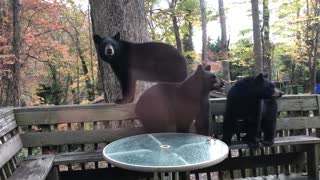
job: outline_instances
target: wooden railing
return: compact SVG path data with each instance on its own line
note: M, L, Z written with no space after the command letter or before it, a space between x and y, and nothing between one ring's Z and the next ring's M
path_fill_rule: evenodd
M64 152L82 151L84 152L100 150L108 143L118 139L132 135L144 133L142 126L137 119L134 113L135 104L118 105L112 104L97 104L93 105L78 105L58 106L36 107L16 108L14 111L15 118L21 134L25 155L46 154L51 153L56 154ZM278 100L278 105L279 117L277 127L277 136L288 136L302 134L311 135L320 137L319 96L315 95L294 95L292 96L284 96ZM265 174L271 174L297 172L301 170L299 166L277 166L266 169L260 168L255 168L247 170L234 170L224 177L255 176ZM218 98L216 99L211 99L211 128L212 132L219 137L223 131L221 130L225 105L225 98ZM240 149L234 151L234 156L251 156L265 154L294 151L294 148L290 146L270 148L262 148L256 152ZM91 162L60 165L60 171L79 169L89 169L109 167L112 166L103 162Z
M16 121L14 119L14 113L13 109L9 108L5 109L0 109L0 179L6 179L13 174L13 173L17 167L20 161L17 155L17 154L20 150L22 147L22 142L18 134Z
M277 137L293 136L298 135L310 135L320 137L320 119L319 115L320 101L320 96L316 95L291 95L289 96L285 96L277 100L279 116L277 122ZM236 170L232 170L224 173L224 177L227 178L248 177L282 173L287 174L301 172L301 170L306 171L305 163L299 165L295 164L289 165L276 166L265 168L257 168ZM281 146L261 148L254 151L247 149L233 149L232 152L233 158L264 155L271 154L276 154L288 152L296 152L299 148L299 146L293 146L288 145L284 146ZM212 132L219 137L222 133L222 124L223 120L222 116L224 112L225 102L227 101L223 98L211 100L211 111L213 122L211 126Z

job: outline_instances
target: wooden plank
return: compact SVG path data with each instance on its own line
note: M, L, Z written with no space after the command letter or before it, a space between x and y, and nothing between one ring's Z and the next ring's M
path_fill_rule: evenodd
M12 120L14 121L9 122L4 126L0 127L0 137L1 137L10 132L17 127L16 121Z
M309 147L307 149L307 165L308 175L310 179L319 179L319 154L318 145L309 145Z
M299 111L314 110L318 110L317 96L313 95L287 95L277 99L278 105L278 110L279 112L284 111ZM226 98L212 98L210 99L211 107L211 113L214 115L223 115L225 108Z
M216 115L223 115L224 111L225 111L226 99L227 98L213 98L211 99L210 100L210 104L211 104L210 106L211 110L211 114Z
M118 139L134 135L145 133L143 128L121 128L117 129L112 129L90 130L64 131L48 132L32 132L21 134L21 138L23 142L23 147L49 146L54 145L78 144L89 144L105 142L111 142Z
M22 147L22 142L20 138L19 134L17 134L3 144L1 145L0 146L0 168L10 160Z
M304 153L302 152L289 152L291 153L281 154L264 155L260 156L248 156L244 157L228 158L216 165L198 170L194 171L191 171L191 173L198 172L214 171L235 170L245 168L253 168L269 166L287 164L295 164L303 162L304 157Z
M8 114L12 114L13 112L13 108L0 108L0 118L7 116Z
M102 154L102 150L97 150L99 151L87 152L78 152L64 153L58 154L55 156L54 165L69 164L79 163L84 162L91 162L104 161L103 155Z
M319 117L317 116L315 117L294 117L282 118L278 118L277 123L277 130L292 130L299 129L316 128L320 128L320 124Z
M126 180L149 179L147 180L153 179L153 173L144 172L132 171L127 170L115 167L111 167L109 168L95 169L91 169L83 171L63 171L59 172L61 180ZM182 180L187 180L185 179L187 178L183 179L179 178Z
M319 116L314 116L316 117L292 117L282 118L278 118L277 122L277 126L276 129L279 130L294 130L301 129L316 128L320 128L320 123ZM212 130L215 135L219 135L223 133L222 129L223 123L221 122L214 122L212 126Z
M135 104L126 104L122 105L112 104L92 104L88 105L83 105L61 106L38 107L20 108L15 109L15 117L18 125L33 125L48 124L67 123L90 122L99 121L120 120L131 119L136 117L134 112Z
M316 144L320 143L320 138L312 136L301 135L299 136L295 136L279 137L275 138L274 146L290 145L294 145L311 144ZM238 144L235 143L230 146L229 145L229 149L247 149L249 148L247 144L242 144L244 143Z
M300 111L313 110L317 110L318 108L317 100L315 95L291 95L289 96L285 96L277 100L278 104L278 111Z
M0 116L0 137L6 134L16 127L16 125L14 117L13 110L11 109L0 109L0 110L2 114Z
M27 160L23 161L19 167L8 180L44 180L48 174L53 165L54 156L53 155L49 155L46 157L44 157L31 160Z

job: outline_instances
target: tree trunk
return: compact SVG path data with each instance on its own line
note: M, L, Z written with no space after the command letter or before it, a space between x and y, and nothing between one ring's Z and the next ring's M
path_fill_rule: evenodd
M204 0L200 0L201 14L202 30L202 61L208 60L207 59L207 55L208 57L207 51L208 53L207 42L207 30L206 13L206 7L205 2Z
M173 27L174 32L176 41L176 45L179 52L182 53L182 44L180 36L179 28L177 18L175 11L176 5L176 1L178 0L172 0L172 1L169 5L169 7L171 11L171 15L172 19Z
M270 34L270 30L269 21L270 17L269 12L269 0L263 0L263 47L263 64L264 70L269 76L267 77L271 80L272 79L272 75L271 52L271 46L269 34Z
M5 7L5 3L7 2L3 1L0 1L0 25L1 23L0 30L0 37L4 36L4 26L3 28L4 24L3 21L5 17L4 9ZM0 107L4 106L3 105L3 99L5 99L5 92L4 94L5 88L5 82L2 76L5 74L2 72L0 72ZM2 41L0 41L0 46L4 46L4 42ZM0 56L4 54L3 50L0 50ZM2 63L4 62L0 61L0 65L2 65Z
M306 33L306 37L308 56L308 60L310 76L310 83L309 81L310 86L310 90L311 94L315 94L316 78L316 72L317 66L319 39L319 27L318 23L312 23L313 19L319 15L318 5L318 1L311 3L307 0L307 16L309 19L307 20ZM313 9L314 13L312 15L312 11Z
M227 36L226 23L226 19L223 0L220 0L218 1L219 5L219 11L221 30L221 38L220 53L222 54L223 60L222 58L223 75L223 79L226 81L224 93L225 93L226 95L230 88L230 67L229 62L225 61L228 60L228 49Z
M144 42L149 40L149 33L147 29L147 23L145 11L144 6L144 0L116 0L118 1L110 0L89 0L91 8L91 16L92 20L93 34L105 35L112 36L119 32L121 33L121 38L125 40L136 42ZM110 67L107 63L102 62L101 58L98 56L98 63L100 76L102 77L104 89L104 93L105 101L109 103L112 102L121 97L121 90L118 82L115 76Z
M183 43L184 51L186 52L190 51L194 51L194 47L192 39L193 34L193 30L192 23L190 22L186 22L188 26L188 33L185 34L183 39Z
M251 0L252 10L253 29L254 46L254 50L255 68L255 73L256 75L262 72L263 72L262 52L261 45L260 26L259 11L259 7L258 0Z
M93 48L92 50L93 46L92 39L91 37L93 36L91 30L90 26L91 28L90 15L89 17L90 11L90 6L88 3L88 27L89 39L90 55L91 71L91 79L92 77L91 85L93 86L91 86L93 94L93 99L95 99L95 82L94 71L93 54Z
M183 40L184 53L185 52L192 52L194 51L194 47L192 39L193 35L193 28L192 23L187 21L186 24L187 22L188 29L188 33L185 34ZM187 60L188 58L187 65L188 73L193 72L193 65L194 61L193 57L188 54L186 56Z
M62 104L68 104L68 98L69 88L71 84L72 78L70 74L71 73L68 73L65 87L66 87L64 91L63 96Z
M320 32L319 24L314 24L312 30L312 37L314 42L313 51L312 65L312 69L310 73L311 87L311 93L313 94L317 93L315 92L316 82L316 76L317 66L317 62L319 55L318 51L319 45L319 30ZM319 16L319 7L318 9L319 2L320 1L316 0L313 7L314 15L315 18Z
M145 13L148 13L150 18L148 21L148 23L150 30L151 36L151 40L156 40L156 34L153 20L154 16L153 18L153 10L155 2L156 1L147 1L147 9L146 7L147 12Z
M9 73L7 70L12 67L10 67L4 62L11 60L10 58L3 57L3 55L5 56L12 55L12 52L10 52L4 51L1 47L0 50L0 64L0 68L4 70L0 72L0 84L1 92L0 103L0 107L11 106L13 105L11 103L7 104L9 96L12 96L12 92L11 94L9 90L8 92L8 86L11 80L12 79L7 77L9 77ZM11 19L11 15L13 15L9 12L11 11L9 4L9 3L12 4L8 0L0 1L0 24L1 22L0 29L0 36L4 39L0 41L0 46L11 46L10 42L11 42L12 25L12 21L8 21L8 19Z
M12 82L13 80L12 87L12 91L11 91L13 98L13 106L19 106L20 104L20 88L19 84L20 80L20 65L19 61L20 57L20 46L21 42L20 31L21 33L20 24L20 7L19 0L12 0L13 18L13 33L12 50L15 57L15 60L13 65L12 66Z
M316 82L316 78L317 62L318 56L319 40L319 30L317 30L313 33L315 33L314 40L315 38L314 42L315 41L313 50L314 52L313 51L312 68L310 74L311 78L310 76L311 84L310 82L311 86L311 94L315 94L316 92L315 93Z

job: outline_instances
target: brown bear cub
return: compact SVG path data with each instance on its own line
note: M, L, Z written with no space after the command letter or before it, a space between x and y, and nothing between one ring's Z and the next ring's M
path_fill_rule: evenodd
M169 131L168 127L175 126L176 128L176 132L184 133L189 132L189 128L193 120L196 119L196 131L200 134L207 135L209 126L209 100L208 96L210 91L221 88L223 85L222 81L217 78L216 75L210 72L210 66L207 66L204 70L200 64L196 71L183 81L179 83L159 83L146 90L141 96L136 105L136 109L135 110L136 114L142 123L146 131L150 133Z

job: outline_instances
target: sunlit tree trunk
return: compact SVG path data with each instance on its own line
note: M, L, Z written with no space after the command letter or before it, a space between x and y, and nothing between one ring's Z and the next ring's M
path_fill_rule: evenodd
M192 22L186 20L186 25L188 29L187 33L184 34L183 41L183 48L184 52L189 52L189 53L194 51L194 47L192 39L193 35L193 29ZM188 54L186 55L187 61L187 68L189 73L194 71L193 68L194 58ZM187 16L190 16L191 14L191 10L190 10ZM188 19L187 17L186 19Z
M200 0L201 14L202 30L202 61L208 60L207 59L208 54L207 41L207 30L206 13L206 9L205 0Z
M119 31L122 39L131 41L136 42L144 42L150 39L148 30L147 25L147 21L144 6L144 0L89 0L91 11L92 24L93 30L93 34L113 36ZM103 81L104 93L105 101L109 103L112 102L121 97L121 90L118 82L113 72L108 64L101 61L100 57L98 57L98 63L100 76Z
M270 34L270 30L269 21L270 17L269 12L269 0L263 0L263 39L262 44L263 42L263 61L264 71L269 75L268 77L271 81L272 77L272 73L271 66L272 66L271 61L271 46L269 34Z
M255 68L255 74L260 74L258 73L263 72L262 52L261 45L260 25L259 12L259 1L257 0L251 0L252 10L253 29L254 50Z
M154 14L153 11L154 6L155 2L155 0L149 0L147 1L146 2L146 10L150 18L148 21L148 25L150 29L151 37L152 40L156 40L156 35L153 19L154 18L153 15Z
M309 68L310 74L310 91L313 95L315 93L316 79L317 60L319 56L318 54L319 38L319 32L320 30L319 23L315 23L315 17L319 16L318 4L319 4L318 0L312 1L311 0L312 4L307 0L307 16L309 19L307 20L306 33L308 57Z
M192 39L193 34L193 30L192 23L190 22L186 22L188 27L188 33L185 34L183 40L183 44L184 50L185 52L190 51L194 51L194 47Z
M223 79L227 82L225 85L225 91L226 95L227 93L230 88L230 67L229 62L225 61L228 60L228 47L227 36L226 23L226 19L223 0L220 0L218 1L219 5L219 12L220 20L221 34L221 38L220 53L222 54L223 60L222 58L223 74Z
M179 29L176 13L175 10L176 12L176 6L177 0L172 0L169 5L169 7L171 11L171 16L173 25L174 35L175 33L176 44L177 48L180 53L182 53L182 44Z

